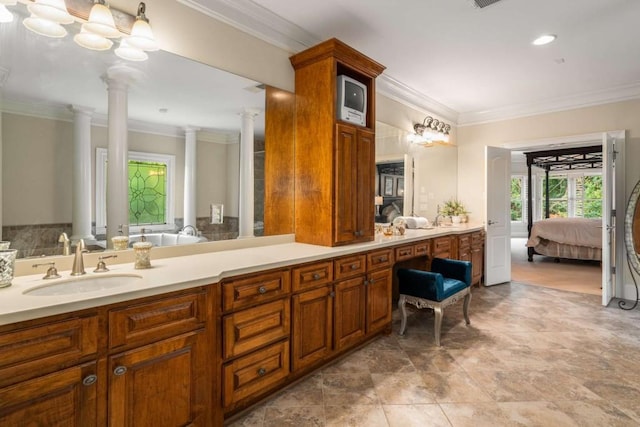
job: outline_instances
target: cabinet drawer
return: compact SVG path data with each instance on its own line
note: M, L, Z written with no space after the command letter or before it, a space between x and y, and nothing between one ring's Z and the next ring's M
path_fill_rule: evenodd
M433 253L434 257L450 258L451 254L451 239L449 236L443 237L435 238L433 242L434 247L433 248Z
M416 257L417 256L429 256L430 254L430 242L428 241L424 242L415 244L415 249L414 249Z
M140 345L194 330L203 326L205 322L207 313L206 300L206 290L196 293L174 296L123 308L110 310L109 315L109 348L116 348L121 346Z
M231 358L252 351L266 344L289 335L290 325L290 308L289 299L287 298L234 313L223 318L224 343L223 358Z
M250 306L282 297L290 292L290 271L288 269L262 273L226 281L222 284L223 302L223 310L228 311Z
M396 248L395 249L395 260L397 261L401 261L407 259L413 258L415 255L415 249L413 245L406 245L408 246L404 246Z
M289 340L285 340L243 357L237 359L232 362L223 365L223 404L226 408L244 399L257 396L273 387L289 375Z
M356 255L354 256L345 257L335 260L334 263L335 274L334 276L336 280L351 277L362 274L366 272L366 255Z
M393 249L383 249L381 250L373 251L367 254L367 262L368 270L377 269L391 266L393 263Z
M465 234L463 235L459 235L458 238L458 245L460 250L464 249L468 249L471 245L471 234Z
M99 330L99 324L97 315L83 318L77 318L30 327L0 334L0 387L60 369L77 363L87 356L95 355L97 351Z
M328 261L324 262L320 262L311 264L304 266L293 268L293 290L294 292L315 287L329 283L333 280L333 265L332 261Z

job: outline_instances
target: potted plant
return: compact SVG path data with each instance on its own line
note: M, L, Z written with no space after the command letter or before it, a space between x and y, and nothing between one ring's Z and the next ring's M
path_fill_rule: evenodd
M462 202L456 199L451 199L445 202L440 212L443 215L451 217L452 223L458 223L462 222L462 217L468 213L465 208Z

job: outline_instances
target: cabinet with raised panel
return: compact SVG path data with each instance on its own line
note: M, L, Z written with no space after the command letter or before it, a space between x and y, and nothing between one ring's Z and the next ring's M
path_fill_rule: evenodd
M375 79L385 68L381 65L336 39L330 39L291 57L290 61L295 70L296 101L295 138L295 241L328 246L333 246L373 240L375 160ZM366 117L364 127L339 120L336 105L338 75L345 75L365 85L367 90Z

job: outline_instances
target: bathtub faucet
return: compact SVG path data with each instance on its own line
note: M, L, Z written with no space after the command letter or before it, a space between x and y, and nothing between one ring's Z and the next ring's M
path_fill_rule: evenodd
M180 229L179 234L190 235L194 236L198 236L198 232L197 228L192 225L186 225Z

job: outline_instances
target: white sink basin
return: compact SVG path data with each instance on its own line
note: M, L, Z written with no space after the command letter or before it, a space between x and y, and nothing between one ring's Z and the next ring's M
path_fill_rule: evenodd
M65 295L88 292L106 290L129 285L134 285L142 279L142 276L128 273L121 273L117 274L93 275L75 277L44 284L25 290L22 294L34 296L46 296Z

